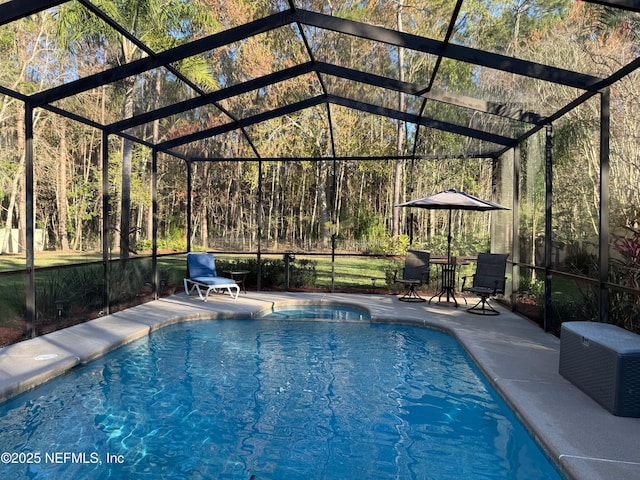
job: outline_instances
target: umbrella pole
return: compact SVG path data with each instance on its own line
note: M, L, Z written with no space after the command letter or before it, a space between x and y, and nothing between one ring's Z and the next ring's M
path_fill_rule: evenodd
M449 263L451 258L451 242L452 238L451 233L451 221L452 209L449 209L448 220L448 235L447 239L448 243L447 250L447 263Z

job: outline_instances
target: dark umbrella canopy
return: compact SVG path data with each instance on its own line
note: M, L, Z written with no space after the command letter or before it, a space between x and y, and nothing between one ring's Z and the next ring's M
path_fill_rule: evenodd
M396 206L403 207L411 207L427 209L434 209L449 210L448 229L447 259L450 259L451 241L451 210L458 210L480 211L501 210L509 210L509 208L486 200L481 199L461 191L450 189L433 195L399 204Z

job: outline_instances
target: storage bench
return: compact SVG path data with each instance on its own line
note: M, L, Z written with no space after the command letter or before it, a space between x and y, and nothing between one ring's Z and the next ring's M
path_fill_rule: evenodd
M613 325L593 322L564 322L561 328L561 339L559 373L613 414L618 416L633 417L640 417L640 335L634 333Z

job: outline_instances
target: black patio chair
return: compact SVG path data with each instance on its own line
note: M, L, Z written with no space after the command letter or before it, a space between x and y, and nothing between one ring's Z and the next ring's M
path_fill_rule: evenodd
M476 272L472 277L472 285L465 288L465 284L468 277L463 277L462 291L477 294L480 298L479 302L473 306L467 309L468 312L483 315L499 315L498 311L494 309L488 301L489 297L495 296L499 294L504 294L505 290L506 278L505 273L508 254L502 254L482 253L478 255Z
M402 273L402 278L398 278L397 270L394 275L394 282L404 285L407 289L405 293L399 300L404 301L422 302L426 301L417 293L416 288L429 283L430 256L430 252L415 250L408 250L405 259L405 264Z

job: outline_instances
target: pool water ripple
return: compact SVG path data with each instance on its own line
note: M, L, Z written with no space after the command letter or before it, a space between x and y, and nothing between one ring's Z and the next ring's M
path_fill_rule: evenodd
M310 322L297 320L226 320L186 323L171 326L0 405L0 450L12 452L99 452L101 464L45 463L26 465L0 464L1 478L159 478L300 479L402 478L457 479L560 479L557 472L452 337L440 332L415 327L373 325L368 322ZM122 464L105 464L106 453L123 457Z

